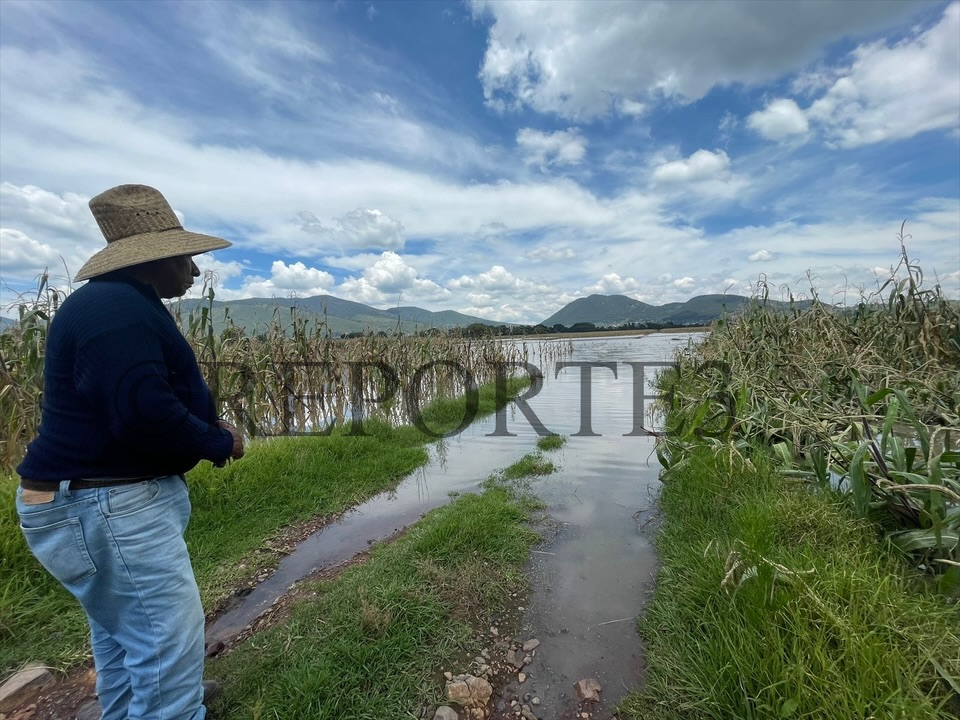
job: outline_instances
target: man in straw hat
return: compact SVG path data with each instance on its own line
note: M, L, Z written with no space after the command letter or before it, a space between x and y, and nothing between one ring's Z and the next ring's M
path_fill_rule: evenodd
M42 418L38 433L17 470L21 478L16 505L28 545L44 567L78 599L88 615L103 720L200 720L206 716L202 683L204 614L183 535L191 511L184 474L203 458L220 464L243 455L242 438L233 426L218 419L212 396L202 377L193 352L161 300L183 296L200 272L190 256L230 246L226 240L185 231L159 191L143 185L122 185L100 194L88 203L108 243L82 267L76 279L90 281L67 297L54 317L47 341ZM96 718L98 706L84 714Z

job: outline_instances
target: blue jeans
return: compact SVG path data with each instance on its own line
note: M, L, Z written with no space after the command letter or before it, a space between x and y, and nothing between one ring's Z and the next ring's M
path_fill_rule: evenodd
M203 720L207 714L202 702L202 680L204 656L204 618L199 595L183 536L191 511L186 484L181 476L170 476L133 484L71 491L67 483L62 483L52 500L35 496L26 504L22 487L17 494L17 508L26 542L41 564L79 600L88 617L97 676L97 691L103 710L102 720Z

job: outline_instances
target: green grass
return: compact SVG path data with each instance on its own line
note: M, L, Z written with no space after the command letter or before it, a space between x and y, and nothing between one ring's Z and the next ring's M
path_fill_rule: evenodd
M211 709L218 717L245 719L282 717L286 720L376 720L412 717L422 704L441 702L443 686L439 673L456 657L479 651L472 624L502 610L512 594L524 588L523 568L530 545L540 537L526 527L527 511L507 487L491 487L481 495L468 494L430 513L394 543L377 546L366 563L347 569L334 581L304 585L309 599L296 605L288 621L252 637L232 652L208 664L208 675L221 681L225 691Z
M848 505L829 493L815 492L782 479L760 455L749 464L702 448L666 476L660 503L665 521L657 540L661 566L655 595L640 625L648 647L648 678L644 689L621 704L626 717L652 719L805 718L811 720L874 718L913 720L956 717L960 687L945 678L960 678L960 607L950 605L878 540L878 527L854 517Z
M555 471L555 465L550 461L545 459L542 454L538 452L528 454L524 456L503 471L503 477L507 480L515 480L540 476L549 475Z
M548 451L560 449L565 445L567 438L561 435L550 435L548 436L540 437L537 442L538 449L542 451Z
M313 517L334 515L392 486L428 459L424 445L433 439L414 427L393 428L381 422L364 422L365 437L348 437L349 426L326 437L277 438L252 442L244 459L219 470L204 462L188 475L193 511L187 537L201 594L208 610L217 605L239 581L277 563L277 554L265 549L286 525ZM1 477L0 488L0 673L32 660L60 669L68 669L89 655L86 620L77 603L35 562L22 537L14 505L17 478ZM424 409L423 418L430 431L441 433L458 427L464 415L464 399L440 401ZM479 416L497 409L493 385L480 388ZM509 381L507 398L522 389L523 381Z

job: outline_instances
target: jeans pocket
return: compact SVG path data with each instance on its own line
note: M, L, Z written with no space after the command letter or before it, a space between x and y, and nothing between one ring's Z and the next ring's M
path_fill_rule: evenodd
M154 501L161 491L161 484L155 480L151 480L134 484L118 486L109 488L107 499L107 515L112 517L136 512L148 506Z
M88 551L84 538L81 524L79 518L70 518L51 524L38 527L25 527L21 522L21 529L32 552L44 567L59 581L65 585L76 583L94 574L97 571Z

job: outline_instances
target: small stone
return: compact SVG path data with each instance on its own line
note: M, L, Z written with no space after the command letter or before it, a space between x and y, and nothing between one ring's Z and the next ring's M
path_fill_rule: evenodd
M532 705L537 706L541 705L541 699L538 697L533 697L531 701Z
M506 656L507 662L514 666L518 670L522 669L526 663L523 656L515 650L508 651Z
M470 702L471 698L470 688L464 680L454 680L448 682L446 686L447 697L449 701L465 706Z
M527 677L525 673L522 672L518 674L518 682L522 684L523 683L524 683Z
M523 695L523 701L528 703L531 699L531 693L528 692Z
M600 701L599 693L601 692L601 686L598 680L590 678L580 680L574 685L579 702L589 701L598 702Z
M451 672L447 671L443 673L443 674L446 680L452 680L453 676Z
M434 716L433 720L459 720L459 715L454 709L448 706L440 706L437 710Z
M518 611L523 611L526 609L522 606L518 606Z
M584 719L582 720L589 720L590 716L591 715L587 712L582 712L580 717Z
M485 707L489 699L493 693L493 688L486 679L471 676L467 676L465 681L469 689L472 702L475 707Z
M491 625L490 629L490 633L494 636L498 636L499 633L497 628Z
M540 646L540 641L537 639L531 639L523 644L522 648L524 652L529 652Z
M481 651L481 655L485 660L489 660L490 657L489 652L486 648Z

